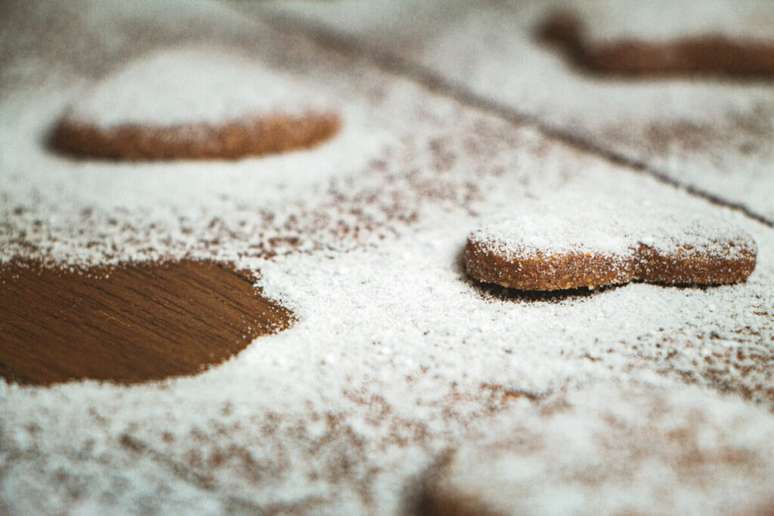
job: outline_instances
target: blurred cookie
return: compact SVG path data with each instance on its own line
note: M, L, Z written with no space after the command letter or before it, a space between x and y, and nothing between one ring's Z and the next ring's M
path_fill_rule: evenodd
M50 143L54 149L71 155L94 158L133 160L217 159L232 159L276 153L312 147L332 137L341 128L340 116L324 100L290 78L226 50L182 48L154 53L129 64L96 84L72 104L53 130Z
M733 38L717 33L707 33L662 40L649 40L632 37L624 37L616 39L595 39L589 36L586 26L577 15L567 11L557 11L549 15L538 28L537 34L539 39L562 50L566 57L576 65L595 73L613 75L645 76L664 75L711 75L737 77L762 78L774 78L774 40L768 41L749 38Z
M771 452L771 428L761 429L754 423L755 410L730 399L713 410L705 406L706 396L701 390L609 384L550 398L535 412L524 411L508 425L491 430L494 437L466 444L445 454L426 474L418 513L439 516L477 516L633 514L691 514L756 515L771 514L774 504L770 483L771 468L760 453ZM673 488L677 483L683 487L679 492Z

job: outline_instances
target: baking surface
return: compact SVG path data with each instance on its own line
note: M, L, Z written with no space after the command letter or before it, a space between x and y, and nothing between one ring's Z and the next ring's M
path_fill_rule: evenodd
M168 2L138 6L79 0L56 4L6 3L0 21L0 264L6 274L22 260L44 271L32 281L14 273L12 289L25 290L0 305L0 512L20 514L83 513L394 514L417 513L439 460L456 450L475 471L477 454L511 435L522 433L532 452L516 447L503 462L503 482L524 482L525 496L538 502L559 493L583 514L601 508L584 502L630 473L639 487L626 492L625 510L656 513L764 511L771 506L770 478L774 470L774 244L770 208L771 176L764 173L770 145L743 157L724 146L708 155L697 147L653 155L673 168L648 170L550 130L573 108L583 133L634 117L633 132L649 124L673 124L672 112L649 109L667 97L691 125L704 117L731 124L725 110L768 104L773 86L705 83L612 84L576 78L545 50L530 50L518 64L504 66L501 53L481 49L523 49L523 33L507 30L516 1L470 11L455 2L442 17L434 3L395 4L396 21L412 6L416 21L454 22L454 28L425 35L410 23L392 24L403 60L432 59L434 70L509 108L521 97L532 116L523 119L436 82L319 29L322 18L289 24L267 11L240 4ZM341 133L314 149L236 161L133 163L75 160L47 147L48 132L76 101L87 102L90 110L111 110L110 96L86 99L95 81L156 50L196 48L205 41L297 84L299 97L311 89L336 107L342 119ZM758 263L747 283L709 288L668 287L637 283L614 288L554 294L528 294L480 285L466 277L460 260L467 237L475 229L531 209L567 215L579 210L590 215L546 235L557 243L615 205L646 230L667 205L672 217L702 220L708 231L737 226L756 242ZM33 313L28 322L56 316L54 299L73 299L79 270L92 276L78 286L85 304L110 298L93 312L62 305L71 324L109 328L89 341L104 356L132 343L110 336L110 323L139 316L130 292L151 280L155 294L141 304L148 321L175 323L143 344L169 342L164 358L190 345L193 332L223 353L202 373L131 385L93 381L111 377L108 359L69 382L42 387L16 384L8 350L34 358L45 340L14 341L20 326L8 314ZM392 8L385 5L371 13L355 9L337 29L393 52L389 38L369 29ZM230 309L195 308L180 287L165 287L163 274L145 274L160 261L184 273L203 300L208 289ZM281 307L284 323L253 334L267 319L256 305ZM177 332L187 312L224 321L225 332L209 321ZM351 1L317 6L338 21ZM627 157L626 130L605 143ZM487 486L464 480L463 484L500 507ZM721 202L673 186L666 178L710 192ZM79 356L49 353L65 371ZM566 465L537 477L531 463ZM714 161L718 154L737 166L728 174ZM621 450L637 450L636 459L622 465ZM597 473L579 483L573 473L591 468ZM461 489L453 470L443 488ZM537 19L537 3L530 2L525 20ZM578 438L565 448L562 430ZM573 90L560 100L555 85ZM239 317L256 318L240 331ZM112 278L94 273L119 268ZM650 437L651 415L660 432ZM721 505L731 492L735 507Z
M771 52L766 36L774 18L774 5L756 0L713 0L703 3L698 13L691 2L586 0L581 2L562 0L493 0L482 3L397 1L369 2L367 7L356 0L331 2L295 1L268 4L282 19L301 20L336 37L352 38L351 43L388 55L465 93L497 110L534 121L548 129L635 164L697 192L746 209L750 214L774 224L774 209L769 197L774 188L774 178L770 166L774 146L770 145L774 99L769 79L753 76L729 77L679 76L672 77L616 76L614 68L598 75L578 68L558 49L540 41L541 28L555 12L567 12L581 20L591 41L611 44L624 39L660 44L684 38L721 38L725 41L762 45L761 51ZM760 59L771 63L774 57Z

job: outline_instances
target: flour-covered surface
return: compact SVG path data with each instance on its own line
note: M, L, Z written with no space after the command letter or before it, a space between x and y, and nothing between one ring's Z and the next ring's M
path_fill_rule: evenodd
M353 38L361 45L429 69L454 85L514 111L540 120L544 125L582 139L602 149L649 166L663 176L774 222L774 209L771 200L774 182L770 164L774 158L774 85L765 79L757 81L695 77L620 79L597 77L575 68L559 51L537 41L536 32L549 15L562 8L577 15L594 41L614 41L623 39L659 42L711 34L737 41L773 42L774 4L752 0L715 0L700 3L663 0L652 2L604 0L565 1L520 0L476 2L452 1L420 2L412 0L361 3L351 0L333 2L287 1L270 3L273 11Z
M637 410L615 385L655 389L681 422L694 413L707 415L707 454L728 450L759 457L753 472L723 466L711 485L734 486L774 467L764 443L774 418L774 231L766 226L541 135L537 130L484 114L344 54L319 48L299 34L280 31L214 4L181 2L138 12L117 3L83 1L44 6L10 5L0 33L17 47L3 45L0 108L0 256L3 262L25 256L57 265L89 265L182 257L223 259L254 272L264 295L292 310L297 322L285 332L259 339L233 359L198 376L130 387L85 382L29 389L0 381L0 510L13 514L86 513L398 514L407 512L428 468L449 448L498 436L527 419L539 433L543 399L577 391L602 393L599 404L572 412L579 425L603 429L599 407L606 400L614 414ZM43 136L70 102L116 64L158 48L201 42L202 38L235 47L263 64L299 78L344 107L343 133L315 150L233 163L113 164L71 161L46 152ZM485 222L531 200L546 200L562 190L645 205L651 198L693 217L717 218L745 229L758 245L758 267L745 284L705 289L681 289L637 284L585 294L538 297L478 287L464 275L459 259L468 233ZM659 488L674 448L649 450L655 467L641 476L642 491ZM697 512L707 503L692 478L675 473L672 492ZM581 468L595 452L585 449L561 459ZM49 40L39 37L52 19L64 24ZM550 460L564 452L546 447L541 456ZM738 496L759 500L756 486ZM635 496L632 503L643 512L650 508ZM78 51L79 41L97 42Z

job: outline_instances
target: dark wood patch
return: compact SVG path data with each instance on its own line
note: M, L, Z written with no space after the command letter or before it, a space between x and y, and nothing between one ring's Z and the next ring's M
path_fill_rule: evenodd
M603 75L637 77L705 75L744 79L774 79L774 39L767 41L747 39L733 39L719 34L709 33L683 37L663 42L628 38L614 40L594 41L588 36L585 24L572 12L557 12L550 14L537 29L537 39L556 48L574 65L591 73Z
M21 384L46 385L73 380L91 379L125 383L135 383L197 373L230 358L243 349L256 337L276 333L289 327L293 316L287 309L262 297L254 287L252 276L226 265L209 262L180 261L176 262L131 264L108 268L103 267L81 270L64 270L33 263L13 262L0 267L0 376Z

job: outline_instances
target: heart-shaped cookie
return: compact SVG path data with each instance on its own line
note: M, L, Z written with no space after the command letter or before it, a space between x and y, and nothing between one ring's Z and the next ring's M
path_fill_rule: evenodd
M720 217L705 213L699 214L657 205L640 207L628 206L624 203L564 196L548 204L540 203L474 231L469 237L464 252L464 262L468 274L479 281L521 290L550 291L580 288L594 288L637 281L669 285L721 285L745 281L755 268L757 247L751 235Z
M160 51L134 61L98 82L74 102L53 130L50 144L58 151L82 157L134 160L213 159L233 159L311 147L333 136L340 128L340 117L323 99L289 77L230 51L191 47Z
M0 266L0 283L3 293L0 297L0 376L19 383L43 385L73 380L90 379L123 383L134 383L196 373L230 358L243 349L256 337L281 331L289 326L292 316L286 309L260 296L254 287L252 277L225 265L207 262L184 261L180 262L129 264L80 270L47 267L36 263L11 263Z

